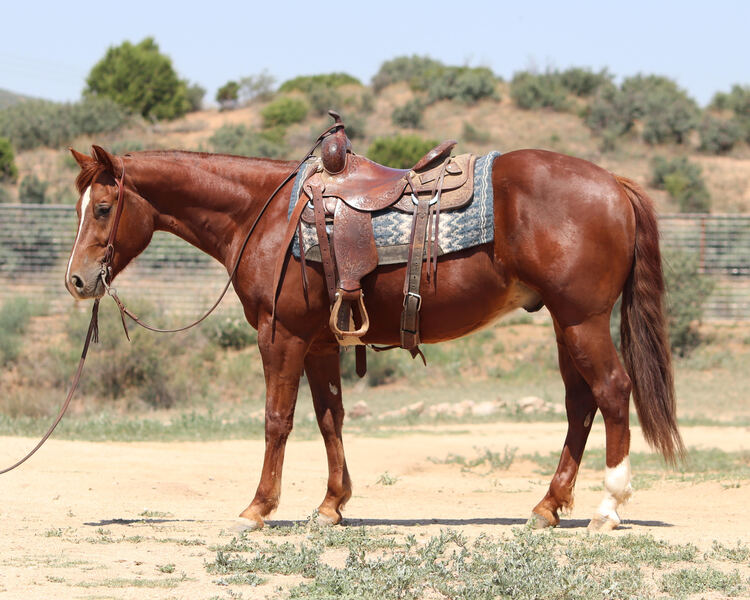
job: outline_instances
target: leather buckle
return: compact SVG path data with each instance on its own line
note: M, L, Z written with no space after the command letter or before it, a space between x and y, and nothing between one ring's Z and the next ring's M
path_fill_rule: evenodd
M417 313L421 310L422 301L422 297L420 294L409 291L407 291L404 297L403 305L405 309L407 304L409 296L416 298L418 303L417 304Z

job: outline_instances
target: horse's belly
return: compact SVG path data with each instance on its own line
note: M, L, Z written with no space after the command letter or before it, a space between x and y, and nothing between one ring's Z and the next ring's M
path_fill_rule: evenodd
M456 338L491 324L503 315L519 307L532 307L540 302L538 293L504 272L502 268L494 264L489 252L479 251L438 262L437 286L425 279L428 265L424 265L420 294L423 300L420 312L420 337L424 343L433 343ZM403 306L405 268L381 268L363 281L365 300L370 319L370 329L363 341L378 344L395 344L399 343L400 319Z

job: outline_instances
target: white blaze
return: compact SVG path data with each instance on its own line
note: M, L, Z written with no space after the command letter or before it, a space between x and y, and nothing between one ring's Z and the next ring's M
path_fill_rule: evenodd
M621 523L617 511L618 506L626 502L632 494L631 479L631 472L629 456L625 456L622 462L614 468L606 467L604 484L605 490L605 496L598 509L598 513L603 516L610 518L617 523Z
M87 187L82 196L81 205L81 216L76 237L69 261L66 273L66 281L70 282L70 273L73 257L76 251L80 236L83 229L84 221L88 212L88 206L90 202L90 186Z

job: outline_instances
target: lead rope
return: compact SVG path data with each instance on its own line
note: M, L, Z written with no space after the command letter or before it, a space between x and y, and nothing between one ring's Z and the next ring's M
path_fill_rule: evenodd
M126 315L143 328L159 333L170 333L182 331L195 326L207 318L218 306L226 294L239 266L240 261L251 236L260 219L274 198L299 170L303 164L309 160L324 138L337 129L339 125L333 125L322 133L305 156L267 199L246 235L226 284L217 300L204 315L194 322L183 327L172 329L161 329L153 327L142 321L127 308L118 297L115 289L109 285L111 270L110 262L114 256L114 241L123 206L125 167L121 161L122 174L119 180L115 179L118 186L118 202L112 229L109 236L105 258L102 262L100 277L107 293L117 303L126 336L130 340L124 316ZM51 435L63 417L79 384L85 361L91 341L98 342L98 312L100 299L96 298L92 307L92 313L83 348L77 369L73 378L70 390L55 420L34 448L14 464L1 470L0 475L9 472L25 462L38 451Z

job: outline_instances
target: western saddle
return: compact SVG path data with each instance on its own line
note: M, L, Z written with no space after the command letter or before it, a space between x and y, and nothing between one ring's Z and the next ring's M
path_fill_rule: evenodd
M420 354L419 315L422 299L419 293L423 261L429 264L427 280L435 281L439 250L438 233L440 212L465 207L472 199L475 155L449 156L457 141L446 141L433 148L410 169L396 169L384 166L353 153L340 116L333 111L328 111L335 121L331 132L322 142L320 159L309 168L300 196L291 215L284 242L284 251L276 266L274 292L276 297L287 252L297 230L300 235L300 257L303 263L303 286L307 289L302 223L314 224L331 305L330 326L340 344L357 346L357 373L363 376L365 368L362 337L368 332L369 322L360 281L377 267L378 257L372 225L372 214L387 209L413 214L401 319L400 346L410 351L413 357Z

